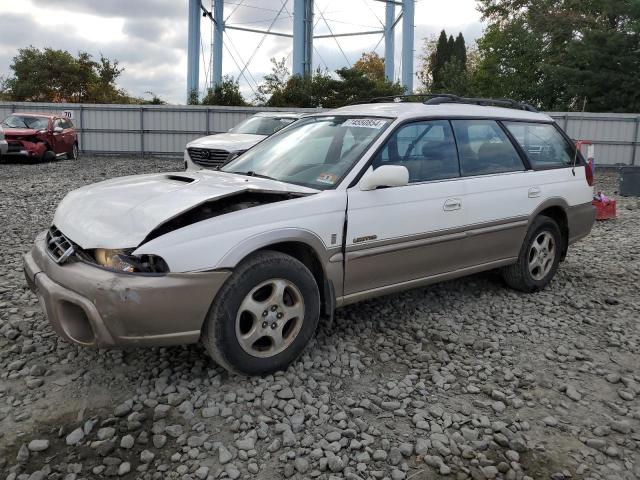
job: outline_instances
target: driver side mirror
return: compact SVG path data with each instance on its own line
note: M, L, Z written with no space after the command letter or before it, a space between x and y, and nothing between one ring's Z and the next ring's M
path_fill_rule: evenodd
M371 166L360 180L359 185L360 190L365 191L374 190L381 187L395 187L406 186L409 182L409 173L407 167L396 165L383 165L374 170Z
M55 127L54 126L53 132L56 133L61 133L65 130L61 127L59 126Z

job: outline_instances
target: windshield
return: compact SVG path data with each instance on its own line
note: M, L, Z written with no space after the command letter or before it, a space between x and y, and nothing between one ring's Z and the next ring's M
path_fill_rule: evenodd
M278 134L265 140L223 167L222 171L270 178L281 181L323 190L334 188L369 147L392 121L385 118L357 118L341 116L313 117L300 120Z
M279 130L292 123L296 120L296 118L284 117L272 117L254 116L237 125L230 130L231 133L264 135L268 136L273 134Z
M49 124L49 119L46 117L22 116L20 115L9 115L1 124L2 126L10 128L27 128L37 130L47 129Z

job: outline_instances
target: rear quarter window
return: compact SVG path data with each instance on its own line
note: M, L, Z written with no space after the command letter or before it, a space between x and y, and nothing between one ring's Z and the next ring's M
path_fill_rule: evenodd
M503 122L506 127L520 145L528 159L530 164L533 169L540 169L564 167L568 167L573 165L575 157L575 149L557 129L554 125L550 124L529 123L521 122Z

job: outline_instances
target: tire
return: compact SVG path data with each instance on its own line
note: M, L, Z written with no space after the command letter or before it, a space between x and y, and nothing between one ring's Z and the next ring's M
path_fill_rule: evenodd
M67 158L70 160L77 160L79 157L79 148L77 143L74 143L71 151L67 153Z
M551 218L541 215L536 218L530 227L525 238L516 263L507 267L502 270L503 277L508 286L519 291L530 293L542 290L550 283L557 271L562 253L562 236L558 224Z
M320 317L320 298L318 286L313 275L306 266L299 261L283 253L272 251L262 251L254 254L240 264L218 293L211 307L203 328L201 340L210 356L219 364L229 371L250 375L260 375L286 369L301 353L314 335Z
M49 149L47 149L42 155L42 156L40 160L42 162L51 162L55 160L56 159L56 155L54 151Z

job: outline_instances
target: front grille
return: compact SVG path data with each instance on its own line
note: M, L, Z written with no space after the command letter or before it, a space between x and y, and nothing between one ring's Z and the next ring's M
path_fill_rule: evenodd
M24 150L24 147L22 143L17 141L10 141L12 140L8 141L8 149L7 153L18 153L23 150Z
M187 150L190 157L193 162L201 166L208 167L220 167L225 163L229 155L228 151L220 149L211 149L190 147Z
M46 248L49 255L56 263L63 264L75 253L76 246L68 239L53 225L48 231L46 237Z

